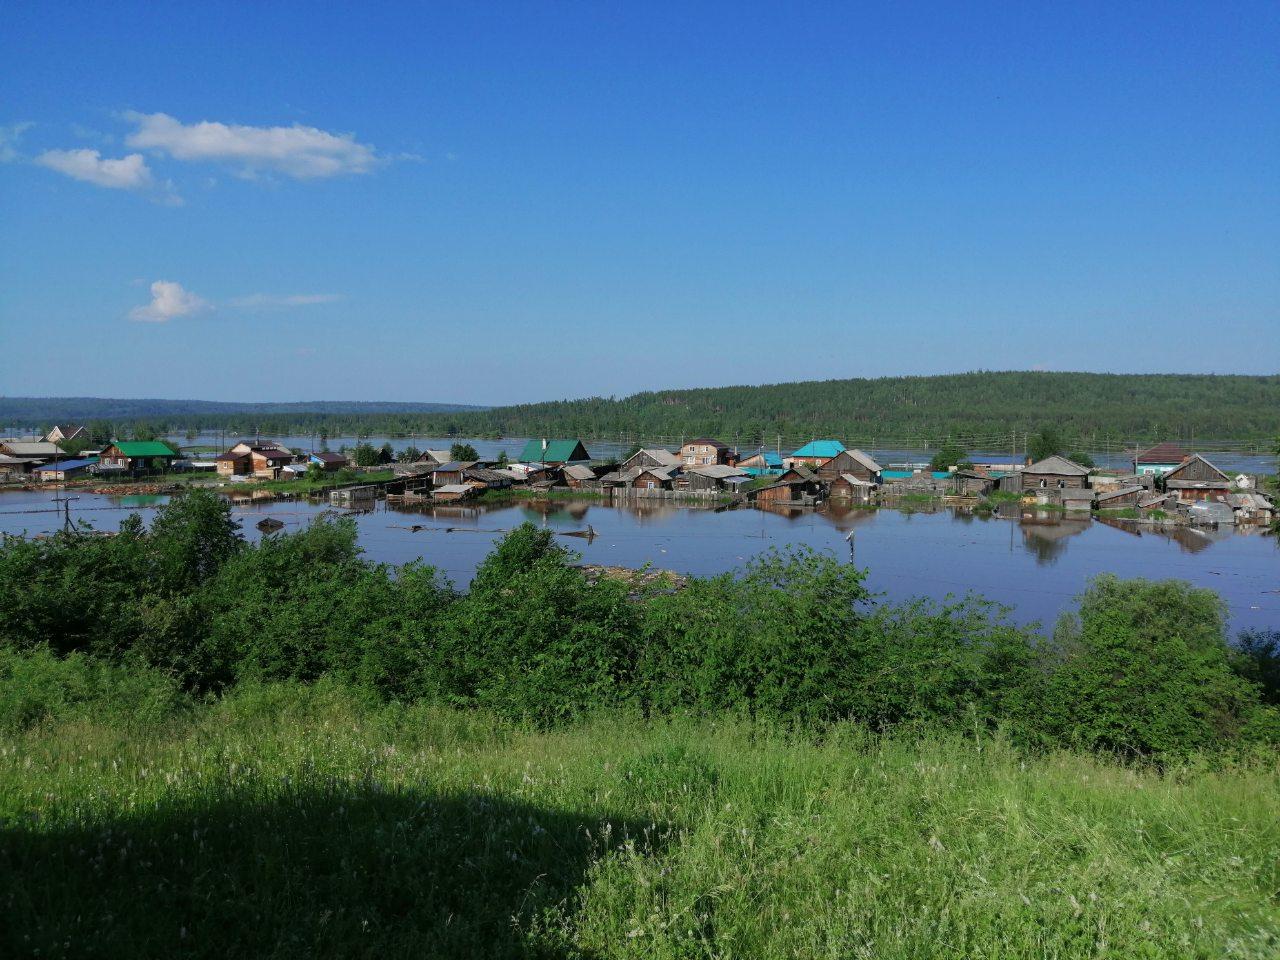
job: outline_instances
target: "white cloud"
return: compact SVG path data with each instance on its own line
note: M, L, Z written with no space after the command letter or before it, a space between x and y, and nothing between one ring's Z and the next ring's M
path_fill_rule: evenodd
M12 162L18 158L17 146L26 130L30 129L34 124L30 122L20 122L0 127L0 162Z
M300 180L369 172L380 160L374 148L356 141L353 135L332 133L313 127L299 125L268 127L227 124L207 121L187 125L164 113L144 114L131 111L124 116L137 127L125 140L130 147L161 152L179 160L227 163L237 167L241 173L251 176L261 171L276 171Z
M184 289L178 282L158 280L150 285L152 298L149 304L135 308L128 313L131 320L143 322L166 322L173 318L191 315L211 309L211 305L196 295Z
M262 293L256 293L237 298L230 301L231 306L242 308L259 308L292 307L303 306L336 302L344 298L338 294L310 294L278 295Z
M151 188L154 184L152 173L141 153L130 154L120 159L104 159L97 149L75 149L71 150L48 150L36 157L35 163L64 174L75 179L107 188L137 190Z

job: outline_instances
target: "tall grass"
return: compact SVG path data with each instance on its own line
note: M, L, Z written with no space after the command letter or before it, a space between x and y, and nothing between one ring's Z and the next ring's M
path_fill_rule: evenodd
M1280 774L1273 759L1222 767L1133 768L1066 752L1029 758L997 736L905 732L879 739L854 726L834 726L820 739L760 723L641 719L614 713L552 731L536 731L434 706L382 706L333 684L244 687L224 699L143 724L54 711L32 729L0 735L0 956L139 956L962 957L1275 957L1280 950Z

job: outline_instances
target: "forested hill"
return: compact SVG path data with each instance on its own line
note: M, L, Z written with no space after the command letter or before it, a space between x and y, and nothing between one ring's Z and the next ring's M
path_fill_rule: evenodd
M113 405L99 410L64 406L72 401L0 400L0 423L51 423L59 419L149 420L157 429L259 429L266 433L311 432L441 436L573 436L671 442L703 433L741 444L802 442L812 437L831 436L862 445L885 447L896 443L931 445L950 436L975 446L1008 447L1014 436L1052 426L1068 437L1092 440L1098 448L1169 439L1187 441L1262 441L1280 435L1280 376L1099 374L1043 372L979 372L941 376L835 380L646 392L620 399L594 398L488 408L432 410L429 405L351 403L247 405L237 410L199 409L190 404L170 412L154 409L133 414L115 406L143 401L93 401Z
M592 398L500 407L482 411L416 418L417 428L436 433L452 431L461 435L622 437L672 442L703 434L742 444L801 443L813 437L832 436L849 442L882 447L896 442L932 444L949 436L1004 448L1015 431L1023 435L1052 425L1066 436L1095 439L1100 446L1115 446L1150 440L1260 440L1280 435L1280 376L1146 375L1031 372L982 372L940 376L836 380L647 392L620 399Z

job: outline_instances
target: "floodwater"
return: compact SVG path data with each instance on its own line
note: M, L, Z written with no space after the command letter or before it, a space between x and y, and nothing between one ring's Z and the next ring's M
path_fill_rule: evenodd
M1177 578L1216 590L1228 604L1233 629L1280 626L1280 541L1253 526L1221 531L1180 528L1162 533L1122 522L1064 518L1054 512L1017 518L983 517L952 508L924 511L841 509L776 512L744 508L722 512L664 501L619 506L592 500L559 500L491 505L389 508L381 503L372 511L354 514L367 557L397 565L419 559L440 569L457 585L466 586L478 565L504 532L527 520L563 535L560 542L581 554L583 562L631 567L647 564L688 574L711 575L733 570L768 548L804 544L869 569L868 587L896 601L926 596L938 600L972 591L1009 607L1015 622L1051 624L1096 573L1109 572L1124 577ZM63 518L49 491L0 492L0 532L33 534L61 528ZM115 498L81 493L71 505L72 518L111 531L132 511L148 519L167 498L155 496ZM257 521L269 516L284 521L286 531L299 529L328 508L300 501L275 501L233 508L247 538L258 539ZM591 540L568 535L591 527L597 535Z

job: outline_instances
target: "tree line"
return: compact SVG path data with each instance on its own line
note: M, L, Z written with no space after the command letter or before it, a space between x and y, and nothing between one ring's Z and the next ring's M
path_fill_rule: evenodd
M1112 449L1168 439L1254 441L1280 434L1280 376L1103 374L1038 372L975 372L942 376L851 379L644 392L625 397L597 397L466 410L362 409L355 403L340 411L328 406L257 407L230 411L135 407L136 413L113 420L124 436L141 422L154 433L171 433L197 429L251 435L509 437L546 436L673 438L709 435L751 446L829 436L866 446L897 441L937 447L951 437L973 448L1005 449L1051 422L1073 445ZM56 400L30 416L52 422L62 416ZM0 400L0 421L15 416Z
M170 501L147 530L135 514L111 537L72 532L41 539L7 538L0 550L0 674L53 658L157 699L204 696L248 682L339 680L385 701L431 701L544 725L567 721L609 706L652 714L733 712L809 725L851 719L881 730L912 722L967 729L977 724L1007 729L1027 747L1081 747L1137 757L1280 743L1280 634L1255 632L1229 644L1223 603L1214 593L1179 582L1097 578L1049 636L1006 622L999 608L979 599L888 604L867 592L864 571L810 550L767 553L733 574L691 580L680 590L585 577L549 532L526 524L508 534L480 566L468 591L458 591L436 569L416 563L396 568L363 558L350 519L323 518L301 531L246 543L224 499L200 490ZM0 721L12 725L39 721L41 696L0 706Z

